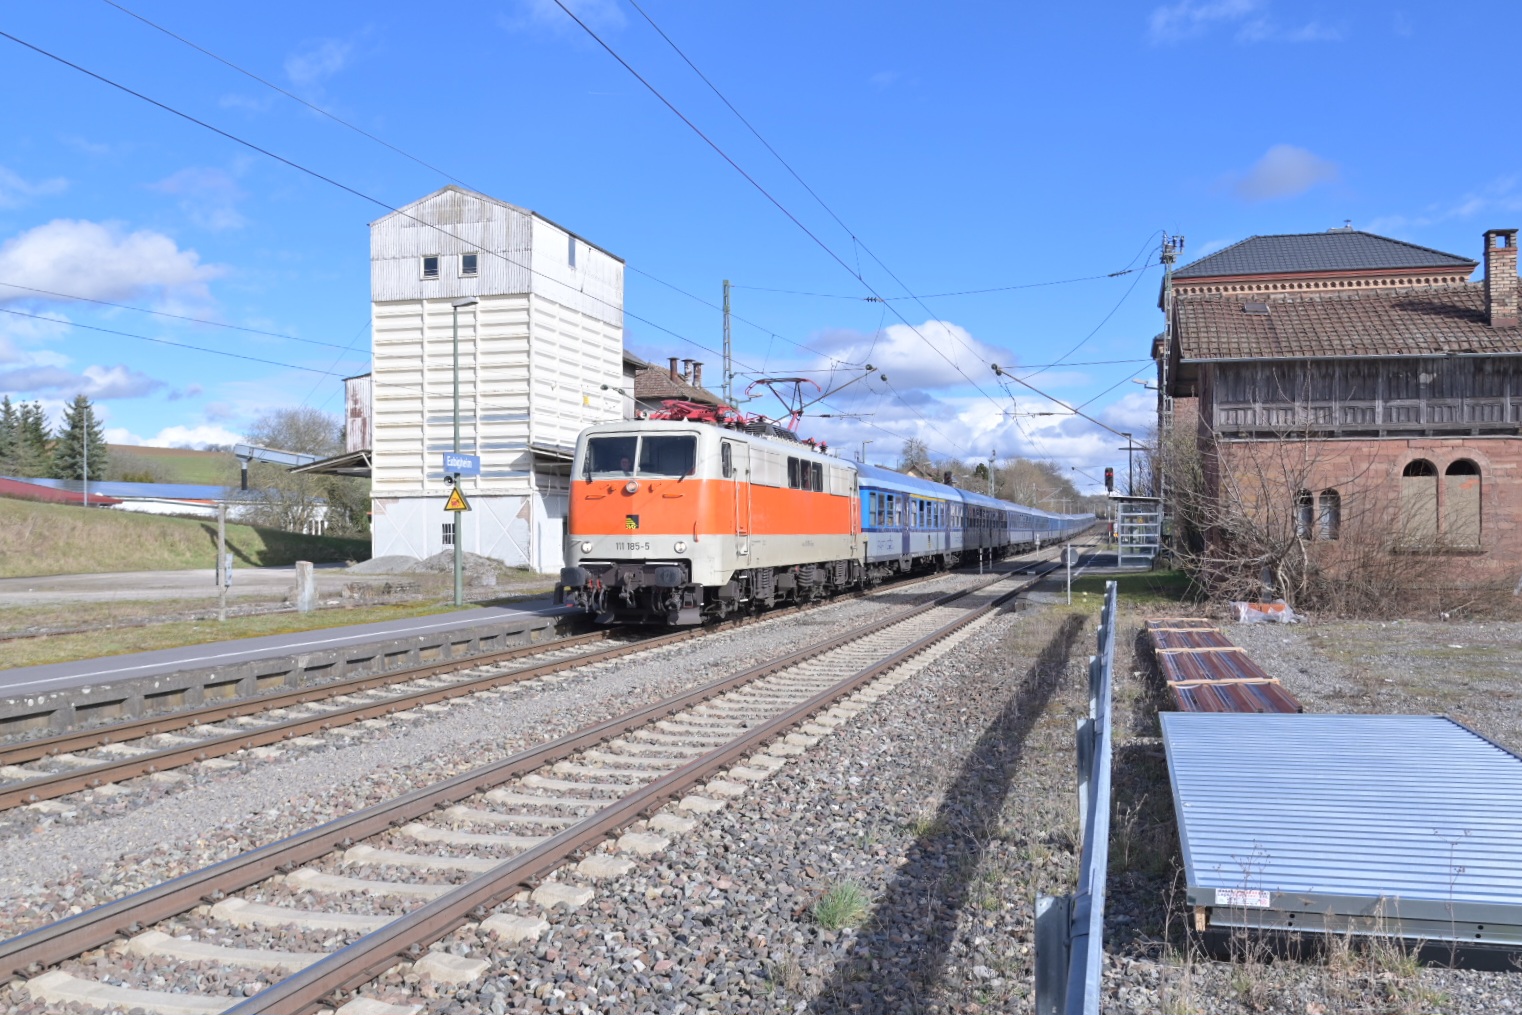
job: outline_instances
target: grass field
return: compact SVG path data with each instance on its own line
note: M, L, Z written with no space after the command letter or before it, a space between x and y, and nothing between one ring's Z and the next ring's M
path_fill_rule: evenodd
M0 669L47 664L245 638L396 620L453 611L452 604L426 603L332 609L303 614L290 612L230 618L221 624L214 620L178 621L139 627L104 628L85 634L69 634L23 639L6 643L0 655Z
M166 517L0 498L0 578L56 574L215 568L216 528L215 521ZM227 525L227 546L239 564L253 566L287 565L299 560L322 562L369 559L369 540L313 536L238 524Z
M1175 570L1161 570L1124 574L1076 578L1072 585L1074 594L1087 593L1093 596L1103 596L1106 581L1117 580L1120 600L1127 605L1147 607L1196 602L1195 597L1191 594L1190 579L1182 572Z
M228 452L113 444L108 446L112 458L122 465L130 467L140 462L149 467L158 482L205 485L224 485L237 481L238 469L237 460Z

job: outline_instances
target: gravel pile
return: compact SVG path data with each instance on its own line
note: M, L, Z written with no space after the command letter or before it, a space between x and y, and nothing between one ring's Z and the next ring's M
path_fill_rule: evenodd
M388 575L402 574L419 563L419 558L403 554L379 556L347 567L345 573L352 574L367 575L371 574Z
M1177 833L1156 711L1168 706L1152 675L1150 648L1140 631L1139 618L1131 618L1120 643L1128 659L1117 658L1115 794L1106 916L1105 1011L1166 1012L1235 1015L1269 1012L1290 1015L1348 1015L1374 1013L1485 1015L1522 1010L1522 973L1418 967L1387 942L1354 952L1335 940L1325 955L1296 961L1273 961L1259 942L1237 941L1231 961L1212 960L1187 930L1189 914L1183 904ZM1518 709L1517 677L1522 671L1522 625L1511 623L1436 623L1403 621L1241 626L1221 622L1222 630L1314 712L1449 714L1515 751L1522 747L1522 718Z

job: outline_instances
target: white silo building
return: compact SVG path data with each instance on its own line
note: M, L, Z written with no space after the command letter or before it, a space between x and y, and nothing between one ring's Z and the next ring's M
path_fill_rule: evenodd
M441 456L453 448L453 303L469 297L479 302L458 310L461 451L481 457L481 476L461 480L471 508L464 516L464 550L543 572L556 572L562 564L570 458L576 435L589 424L622 416L624 261L538 214L472 191L450 185L371 224L373 394L372 553L429 556L452 547L454 514L442 510L448 493Z

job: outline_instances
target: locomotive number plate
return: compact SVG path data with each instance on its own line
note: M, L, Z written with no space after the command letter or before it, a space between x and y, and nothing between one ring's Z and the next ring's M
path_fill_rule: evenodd
M651 541L615 541L615 550L622 551L649 551L652 547Z

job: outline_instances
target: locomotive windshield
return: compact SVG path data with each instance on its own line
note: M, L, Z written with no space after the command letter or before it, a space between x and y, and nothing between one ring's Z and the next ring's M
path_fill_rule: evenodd
M643 437L627 436L592 437L588 439L585 463L585 478L615 478L633 476L680 477L692 474L695 470L697 437L689 435L648 435Z

